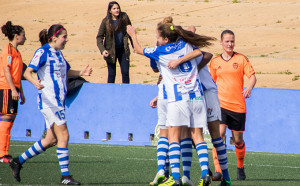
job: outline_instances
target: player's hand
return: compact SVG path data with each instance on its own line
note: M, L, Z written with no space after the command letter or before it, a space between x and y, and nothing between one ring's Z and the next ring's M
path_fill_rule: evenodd
M136 30L133 26L129 25L127 25L127 32L131 37L136 34Z
M156 97L150 101L150 105L152 108L156 108L157 106L157 98L159 97Z
M25 97L23 93L20 93L21 101L20 103L21 105L25 104Z
M90 68L88 64L87 66L86 66L81 70L80 75L81 76L90 76L92 72L92 68L91 67Z
M178 59L176 60L170 60L168 64L168 68L170 69L174 69L177 68L178 64L179 66L179 60Z
M19 93L15 90L13 91L12 92L12 98L14 101L18 101L19 99Z
M34 86L39 90L43 89L44 87L45 86L41 84L41 80L37 80L36 82L35 80Z
M106 50L104 50L102 54L104 57L108 57L109 56L109 52Z
M246 88L242 93L245 98L250 98L252 89L248 88Z

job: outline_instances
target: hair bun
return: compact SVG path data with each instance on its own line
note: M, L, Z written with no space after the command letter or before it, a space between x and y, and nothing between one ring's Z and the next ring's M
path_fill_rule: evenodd
M164 18L162 22L162 24L164 24L171 23L172 25L173 21L173 19L170 15L169 17Z
M11 31L12 29L12 22L11 21L7 21L7 23L6 24L2 26L2 33L7 37Z

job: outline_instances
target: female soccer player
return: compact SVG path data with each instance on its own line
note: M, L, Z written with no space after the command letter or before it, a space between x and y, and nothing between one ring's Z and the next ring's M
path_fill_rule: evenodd
M0 101L1 99L0 108L0 158L0 162L8 163L11 157L8 153L10 141L10 132L17 114L18 112L18 102L21 96L21 105L25 103L25 99L22 86L21 79L23 67L23 63L21 54L18 49L18 45L24 45L26 39L25 34L24 28L18 25L12 25L11 21L7 21L7 23L1 27L2 33L8 38L9 42L2 50L0 58Z
M197 63L194 59L180 65L177 69L171 70L168 67L168 62L172 59L176 59L194 50L192 45L200 47L208 46L212 43L208 42L214 39L210 37L201 36L185 30L180 26L175 26L172 22L172 18L168 17L165 24L158 25L157 30L157 41L161 46L143 49L139 44L137 40L135 27L127 26L127 33L131 36L136 53L140 54L158 61L161 67L161 72L165 80L166 89L168 97L168 105L167 122L169 137L169 149L171 169L172 175L165 182L159 185L181 185L180 174L180 135L182 127L190 127L192 132L192 137L198 137L204 142L202 134L202 129L206 124L206 116L205 103L203 100L203 93L200 84L200 80L198 76ZM197 152L201 154L199 159L201 163L202 173L203 174L208 176L208 160L207 145L203 144Z
M127 14L121 11L120 5L115 1L111 1L108 5L107 16L102 20L97 36L97 45L107 64L108 72L108 78L107 83L115 83L116 69L116 60L118 59L120 65L122 76L122 82L129 84L129 58L130 54L129 45L128 41L129 37L126 31L126 26L131 24L130 20Z
M238 162L237 167L237 180L245 180L246 178L244 168L245 148L245 144L243 138L243 133L245 129L246 109L245 98L249 98L251 96L251 92L256 82L255 72L250 62L247 57L241 54L234 51L235 37L234 33L230 30L224 30L221 35L221 39L220 43L223 48L222 54L212 59L210 67L210 72L214 81L215 81L218 87L218 94L220 102L222 115L222 119L220 127L220 134L225 142L225 134L227 125L232 132L233 139L235 144L235 150L237 157ZM243 91L244 78L245 74L249 79L249 84L247 88Z
M12 21L8 21L6 24L1 27L2 33L9 39L9 43L3 48L0 58L0 122L0 162L8 163L11 158L8 152L9 151L10 141L11 134L10 133L12 127L18 111L18 103L20 97L21 99L20 105L25 103L25 99L22 87L21 80L23 65L21 54L18 50L18 46L24 44L26 39L25 34L23 27L16 25L12 25Z
M69 154L68 145L69 135L66 122L65 111L65 99L67 90L66 87L66 79L67 75L74 76L89 76L93 70L88 65L81 71L70 70L70 66L63 56L61 51L65 46L68 40L67 35L67 30L62 25L54 24L47 30L45 29L40 32L39 36L42 47L37 50L34 55L24 74L25 78L35 86L39 90L38 97L38 106L44 117L46 122L47 131L45 139L39 141L18 157L11 160L10 165L13 171L14 178L20 183L20 171L25 161L41 153L45 152L45 150L57 144L57 155L62 175L60 183L68 185L78 185L81 183L71 178L69 171ZM38 80L34 78L32 74L33 72L37 72Z

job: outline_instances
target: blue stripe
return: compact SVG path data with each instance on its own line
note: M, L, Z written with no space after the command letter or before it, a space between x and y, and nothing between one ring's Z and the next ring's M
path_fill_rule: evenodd
M176 101L181 100L182 100L182 97L181 92L178 92L178 87L177 89L178 84L174 84L173 87L174 85L174 89L175 99Z
M57 80L55 80L54 75L55 72L54 67L55 62L54 60L50 60L50 71L52 82L53 80L55 94L55 98L58 106L63 106L60 102L60 97L59 99L60 91L59 86Z
M59 157L59 161L64 161L69 160L69 157L67 155L66 157L60 158ZM59 155L59 154L58 153L58 155Z
M41 139L39 142L38 140L38 143L40 147L43 151L47 151L46 150L41 143Z
M163 95L164 99L167 99L168 98L167 93L165 87L165 85L163 85Z
M25 152L26 156L29 158L33 157L32 156L29 152L28 150L26 151Z
M42 99L41 93L38 93L39 101L39 107L40 111L42 108L43 110Z
M33 145L32 148L32 149L36 155L39 154L39 153Z

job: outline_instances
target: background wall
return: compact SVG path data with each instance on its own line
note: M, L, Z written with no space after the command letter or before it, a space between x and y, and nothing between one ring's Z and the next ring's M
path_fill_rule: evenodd
M77 143L117 144L122 145L151 145L150 137L154 132L157 120L157 111L149 106L149 101L157 95L157 87L153 85L96 84L92 83L85 83L79 92L66 99L66 113L67 123L70 135L70 143ZM254 151L284 153L295 153L300 154L300 143L297 139L297 135L300 130L300 125L298 121L300 117L299 100L300 90L272 89L257 88L253 90L251 98L247 99L247 117L245 137L246 147L248 151ZM23 88L25 93L26 101L25 105L19 105L19 114L12 129L12 140L33 141L39 140L43 134L45 126L44 118L37 108L37 91L34 86L23 80ZM229 149L234 149L234 146L229 144L230 131L227 131L227 144ZM107 133L111 133L111 139L107 141ZM132 141L129 141L130 135L132 133ZM25 136L31 132L31 136Z

